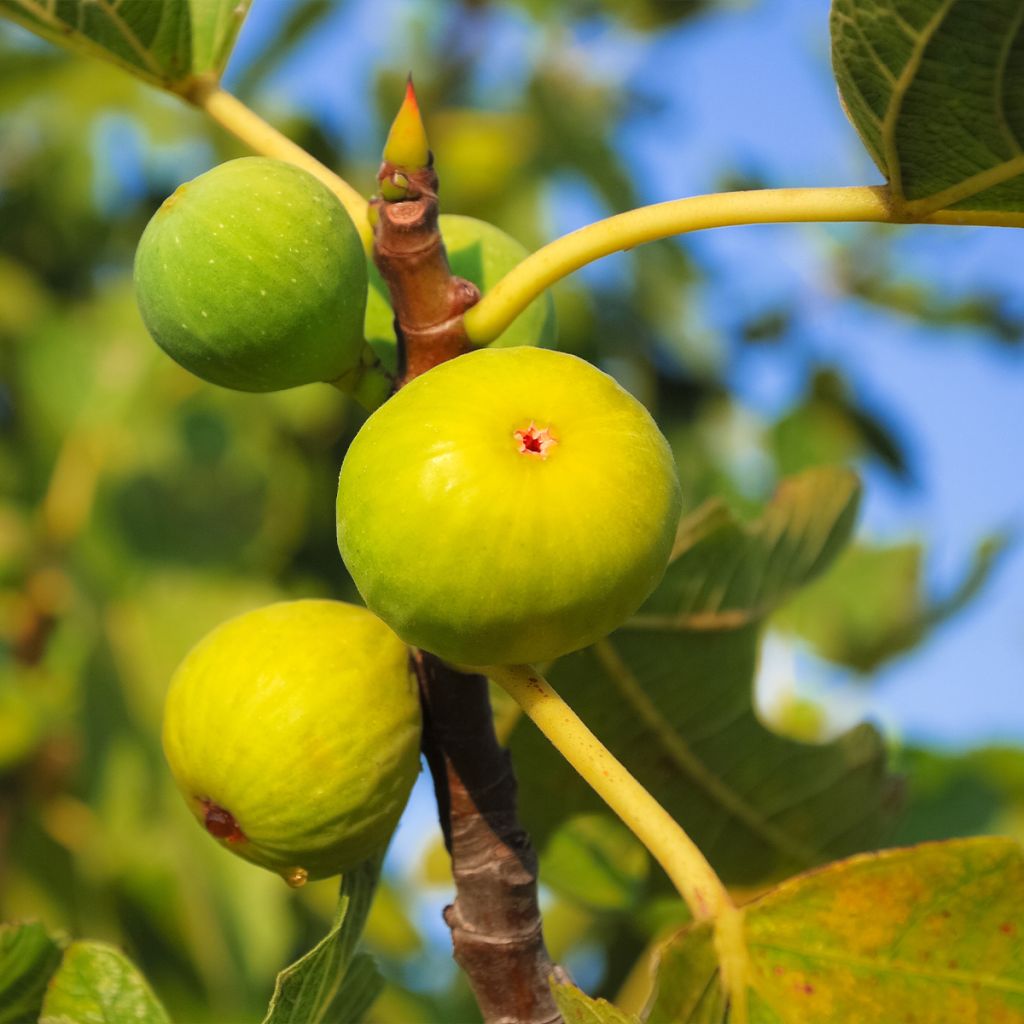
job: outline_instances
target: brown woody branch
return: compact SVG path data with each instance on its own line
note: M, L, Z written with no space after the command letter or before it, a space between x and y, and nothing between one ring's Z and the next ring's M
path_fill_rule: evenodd
M486 679L459 673L431 655L418 651L414 659L425 710L424 749L433 778L447 847L451 856L457 897L445 911L445 920L451 929L455 959L469 979L486 1024L555 1024L561 1020L548 983L552 973L566 981L564 973L552 964L544 944L537 898L537 857L516 813L516 785L509 754L497 744Z
M452 934L454 957L467 976L487 1024L559 1024L562 1020L552 997L549 980L553 973L565 981L565 974L552 964L544 944L537 895L537 857L516 812L516 785L508 753L498 745L486 681L481 676L461 674L426 652L415 652L414 659L424 707L424 750L434 783L441 826L451 858L457 898L444 914ZM374 259L391 293L399 350L398 387L434 366L472 349L462 327L462 314L480 298L476 285L452 275L438 228L437 176L431 167L413 171L383 163L378 180L406 182L404 199L374 199L375 234Z
M432 167L414 171L402 170L401 175L408 181L407 198L397 202L375 199L371 205L376 215L374 259L390 291L399 346L399 387L439 363L469 351L472 347L463 329L462 314L479 300L479 291L470 281L452 275L438 227L437 177ZM397 169L385 161L378 176L382 181L391 177Z

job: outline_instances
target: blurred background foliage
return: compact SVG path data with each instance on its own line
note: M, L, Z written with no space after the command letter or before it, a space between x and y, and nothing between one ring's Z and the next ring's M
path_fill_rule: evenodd
M267 396L229 393L201 383L171 363L146 337L131 296L130 269L135 244L151 212L179 182L243 151L194 111L115 70L64 54L0 22L0 919L38 918L68 934L116 941L139 963L178 1022L258 1020L277 971L325 932L336 894L330 881L293 893L275 878L227 856L196 828L165 771L159 747L160 704L171 671L191 644L225 617L276 598L355 595L336 552L332 511L338 466L362 414L326 386ZM350 181L369 189L382 136L412 67L441 177L444 209L494 221L530 246L590 218L661 198L659 177L640 161L646 131L659 145L695 146L642 76L622 74L617 59L649 63L717 18L754 18L772 2L627 0L388 3L256 0L226 84ZM878 329L911 317L937 346L964 331L979 347L1019 353L1024 310L999 284L952 292L902 254L894 231L806 229L825 286L810 296L769 285L750 303L717 252L690 241L657 243L607 261L556 288L559 346L605 366L652 407L677 452L689 509L716 495L751 518L783 477L814 466L855 463L894 503L923 484L900 409L865 394L842 361L817 358L803 341L807 318L854 309ZM811 743L834 737L869 707L873 671L930 643L934 629L965 612L1007 558L1005 537L973 536L974 552L937 589L927 571L931 537L859 537L823 576L773 613L762 649L761 715L778 733ZM646 948L684 915L631 835L597 809L555 828L545 819L542 869L547 942L585 988L637 1008L646 996ZM440 913L451 883L424 786L400 831L365 938L389 980L371 1015L379 1023L476 1020L471 996L452 966ZM904 742L889 734L892 763L907 775L890 842L994 831L1024 836L1024 755L1011 743L958 753ZM770 416L751 409L744 375L768 361L788 368L789 396ZM785 183L746 153L713 152L706 158L719 187ZM374 40L372 65L304 61L317 38L351 54L362 33ZM795 684L807 664L836 668L845 685L804 692ZM988 665L980 650L969 690L1024 663ZM517 762L526 790L543 802L542 779L527 757ZM501 733L516 738L516 713L498 700ZM812 47L824 68L824 37Z

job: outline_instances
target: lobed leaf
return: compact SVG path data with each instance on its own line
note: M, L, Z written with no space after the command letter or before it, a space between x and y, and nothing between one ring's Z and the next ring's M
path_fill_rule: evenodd
M131 1021L135 1024L170 1024L169 1017L140 972L120 951L105 943L82 941L71 944L64 954L63 961L49 984L39 1020L40 1024L106 1024L110 1022Z
M752 884L879 844L895 808L896 789L885 771L886 752L876 729L863 724L825 745L805 744L776 735L761 725L752 706L751 687L757 659L758 621L800 584L825 568L849 535L856 503L857 483L850 473L832 468L811 470L786 482L758 521L741 525L721 506L713 503L684 521L675 558L664 581L637 617L596 645L560 660L549 673L552 684L596 734L685 828L727 882ZM604 809L600 801L528 722L521 722L511 734L524 822L541 847L568 814Z
M270 1005L262 1024L349 1024L360 1019L376 998L384 982L370 955L353 955L370 909L380 870L380 857L366 862L343 877L339 902L331 930L315 947L278 975Z
M629 626L656 630L664 628L715 629L736 628L764 618L797 588L821 573L849 540L859 507L860 485L854 472L836 467L825 467L786 478L759 519L750 524L739 521L723 502L713 498L681 522L670 566L662 583Z
M1024 0L834 0L831 17L834 71L847 112L874 159L888 179L894 200L920 214L946 208L979 211L1024 211Z
M0 925L0 1024L34 1024L38 1019L47 985L61 961L61 947L39 922L16 925L10 924Z
M744 908L744 948L739 952L746 957L747 1024L825 1024L837 1021L879 1024L901 1021L934 1024L962 1024L967 1021L1008 1022L1024 1019L1024 852L1016 842L999 837L935 843L859 856L789 880ZM740 1023L741 1015L725 1005L708 925L679 932L662 950L657 991L649 1012L650 1021Z
M774 627L795 632L808 641L820 656L867 674L886 661L916 646L931 632L960 611L976 597L1008 549L1008 538L997 535L982 540L960 581L946 594L932 597L925 592L924 548L916 542L874 546L855 544L844 551L829 574L801 591L773 621Z
M199 76L219 78L252 0L59 0L0 0L0 13L54 43L69 50L115 63L143 80L166 89L184 91L191 80Z

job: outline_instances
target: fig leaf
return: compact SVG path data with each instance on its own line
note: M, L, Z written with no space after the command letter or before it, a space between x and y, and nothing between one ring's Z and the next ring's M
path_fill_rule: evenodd
M831 13L833 69L847 113L890 186L894 201L920 215L941 209L1018 212L1024 209L1024 55L1024 4L1017 0L994 0L990 3L959 3L949 0L834 0Z
M375 999L384 982L370 955L353 953L365 924L379 876L381 856L371 858L345 875L342 881L339 902L331 930L314 948L278 975L268 1012L262 1024L306 1024L310 1021L339 1024L359 1020Z
M788 880L743 908L748 1018L752 1023L795 1024L822 1020L885 1024L898 1020L917 1020L937 1024L955 1024L967 1020L1019 1020L1024 1013L1024 976L1021 957L1024 918L1024 855L1019 844L1006 838L987 837L935 843L857 856ZM733 1017L726 1009L709 926L690 926L670 938L660 949L657 993L648 1019L708 1024L724 1024Z
M252 0L165 0L159 3L119 3L91 0L66 0L58 5L40 0L0 0L0 13L63 48L114 63L151 84L176 92L186 92L189 82L200 77L219 79Z

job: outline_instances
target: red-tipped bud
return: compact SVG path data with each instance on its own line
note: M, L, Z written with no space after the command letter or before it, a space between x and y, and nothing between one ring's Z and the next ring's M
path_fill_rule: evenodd
M392 124L383 152L383 160L399 167L410 169L429 167L430 157L429 146L412 80L411 74L407 83L404 100Z

